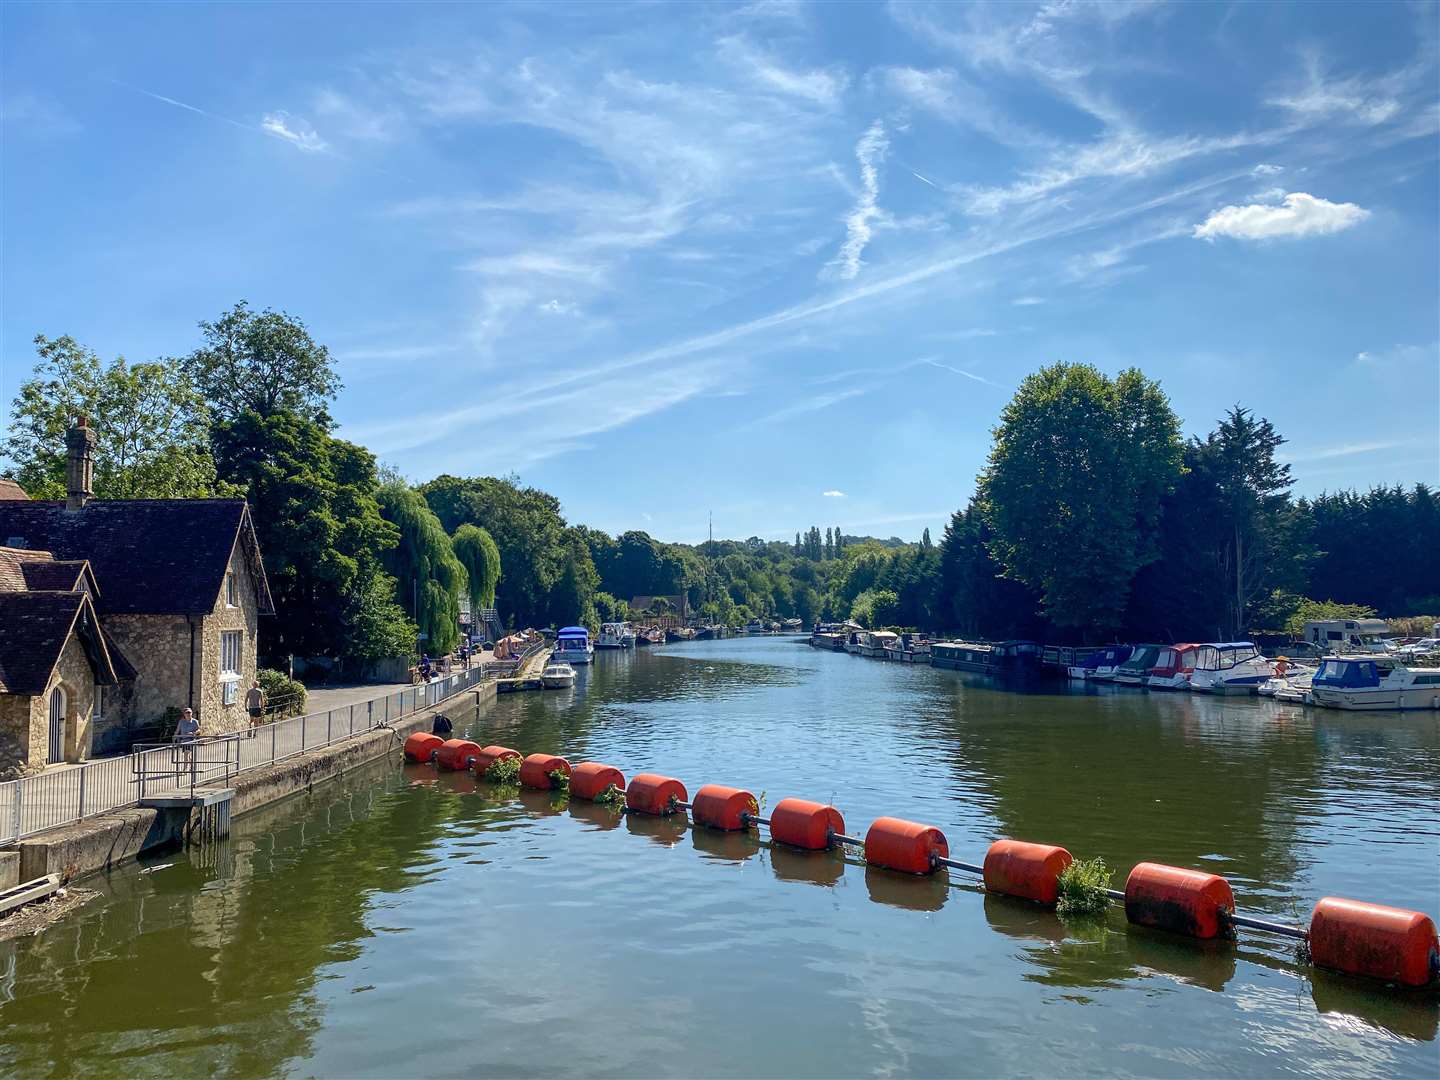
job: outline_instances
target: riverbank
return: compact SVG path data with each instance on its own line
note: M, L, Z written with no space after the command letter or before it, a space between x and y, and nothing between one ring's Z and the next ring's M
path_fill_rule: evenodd
M137 856L183 843L198 822L199 808L162 808L138 806L98 816L22 839L14 850L18 858L0 862L0 871L14 872L17 881L27 881L54 873L69 881L110 869ZM496 684L492 679L443 701L349 739L236 774L230 781L232 817L281 801L401 748L405 735L430 728L437 713L478 713L496 697Z

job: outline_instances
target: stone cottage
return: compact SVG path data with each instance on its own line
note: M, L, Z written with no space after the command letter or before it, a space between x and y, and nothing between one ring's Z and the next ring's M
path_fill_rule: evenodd
M248 506L244 500L99 500L92 498L91 473L95 433L81 420L67 435L67 500L52 502L0 496L0 769L20 765L27 769L125 749L136 739L166 737L180 707L193 707L207 735L246 727L244 695L256 673L259 617L274 610ZM11 688L11 667L26 674ZM27 621L11 614L32 611Z

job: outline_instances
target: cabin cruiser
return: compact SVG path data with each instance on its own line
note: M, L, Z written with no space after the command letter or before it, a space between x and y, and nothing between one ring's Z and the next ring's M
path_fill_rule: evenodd
M621 649L629 647L633 642L633 633L627 638L628 626L622 622L607 622L602 624L600 633L594 644L596 649Z
M554 689L569 688L574 686L576 679L576 672L569 664L552 662L545 667L542 673L542 682L546 688Z
M1189 643L1182 643L1162 648L1145 681L1146 686L1153 689L1185 690L1189 687L1200 645Z
M815 625L810 637L810 644L815 647L828 650L843 651L846 638L849 628L843 624L822 622Z
M855 655L860 654L863 641L868 635L866 631L856 628L849 631L846 636L844 644L844 650L848 653Z
M1283 702L1302 703L1306 701L1316 669L1291 662L1283 657L1276 659L1274 676L1257 687L1256 693L1263 697L1270 697Z
M1159 658L1163 645L1135 645L1130 656L1115 668L1114 679L1116 683L1138 686L1145 685L1150 671Z
M902 633L896 640L885 647L885 656L887 660L898 662L919 663L930 663L930 642L923 635L915 633Z
M1328 657L1311 678L1311 697L1315 705L1346 710L1397 710L1440 709L1440 668L1406 666L1390 657L1370 654Z
M1071 678L1082 679L1089 681L1112 681L1118 667L1129 658L1134 649L1130 645L1112 645L1092 653L1080 664L1069 668L1068 673Z
M1220 694L1250 694L1276 674L1274 662L1263 656L1253 642L1208 643L1200 645L1189 687L1196 692Z
M762 634L767 633L767 624L758 619L753 619L744 626L744 632L749 635Z
M556 636L556 643L551 662L577 664L591 664L594 648L589 639L589 633L585 627L573 626L559 629Z
M885 659L887 647L898 640L898 635L889 631L873 631L862 634L859 652L861 656Z

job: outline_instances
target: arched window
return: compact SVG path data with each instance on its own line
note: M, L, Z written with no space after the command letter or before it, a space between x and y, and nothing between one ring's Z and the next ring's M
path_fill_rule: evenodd
M56 686L50 696L49 707L50 719L47 763L57 763L64 760L64 731L66 715L67 699L64 687Z

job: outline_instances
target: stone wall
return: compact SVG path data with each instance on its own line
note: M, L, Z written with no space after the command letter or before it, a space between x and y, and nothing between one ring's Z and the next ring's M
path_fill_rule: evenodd
M257 675L258 609L254 583L238 543L231 557L230 570L235 576L236 606L227 605L226 589L222 581L213 610L200 621L196 691L197 711L205 734L216 734L240 730L250 726L245 707L245 695ZM240 675L233 704L224 704L224 685L221 679L221 633L235 630L241 631Z
M102 614L103 626L138 674L132 684L106 690L104 724L96 726L95 753L123 750L136 736L168 738L170 730L161 730L168 710L185 708L189 701L191 672L190 657L191 638L190 621L183 615ZM196 678L198 687L200 619L195 619L196 649Z
M57 663L42 694L36 696L0 695L0 775L31 773L43 770L49 755L49 697L56 687L63 687L66 698L66 718L62 745L64 761L75 762L87 759L91 754L92 722L94 699L93 673L86 653L78 637L72 634Z

